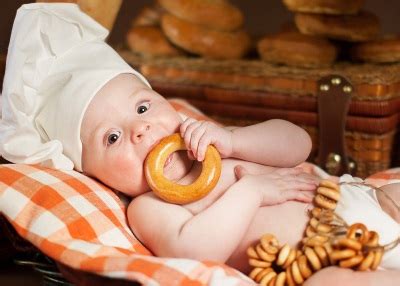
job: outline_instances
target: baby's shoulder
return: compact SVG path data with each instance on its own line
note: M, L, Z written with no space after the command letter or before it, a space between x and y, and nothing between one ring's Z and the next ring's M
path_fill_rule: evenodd
M181 205L172 204L162 200L156 196L153 192L148 192L143 194L132 199L133 200L129 203L128 210L128 214L132 215L135 214L136 216L149 215L163 213L172 209L184 209Z
M157 198L154 194L150 192L137 197L131 201L128 207L127 218L131 229L137 238L154 252L156 253L160 253L162 246L168 245L170 237L176 237L180 230L187 221L191 219L193 215L187 210L181 206L165 202ZM166 241L160 243L160 239Z
M153 192L147 192L145 193L140 195L132 199L128 207L128 212L132 209L134 209L141 212L145 212L150 208L154 206L155 207L161 207L165 206L165 202L161 201Z

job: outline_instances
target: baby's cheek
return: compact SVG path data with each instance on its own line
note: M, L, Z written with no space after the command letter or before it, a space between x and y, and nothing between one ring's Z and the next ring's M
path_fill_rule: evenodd
M175 133L180 132L180 127L183 121L177 118L170 118L172 119L165 120L164 123L164 128L167 132L166 133L170 135L171 134Z
M114 157L107 167L105 175L111 178L113 187L123 192L131 192L136 190L142 188L143 183L144 179L143 174L143 164L140 160L131 158L128 154L122 154Z
M121 174L119 175L128 178L135 178L140 177L142 176L143 168L143 162L137 158L132 158L126 154L122 153L117 156L116 156L115 160L112 165L114 165L116 170Z
M158 119L161 124L165 126L163 127L170 132L167 133L173 133L179 131L179 126L183 123L183 119L179 113L171 106L167 107L162 111L160 110L158 115Z

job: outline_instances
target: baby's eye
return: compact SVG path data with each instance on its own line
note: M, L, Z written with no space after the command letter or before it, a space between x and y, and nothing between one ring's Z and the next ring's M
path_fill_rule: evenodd
M145 112L149 109L149 105L150 106L148 102L144 103L141 103L139 107L138 105L137 112L139 114L141 114Z
M114 131L108 135L107 140L107 145L111 145L115 143L119 138L121 134L122 133L118 131Z

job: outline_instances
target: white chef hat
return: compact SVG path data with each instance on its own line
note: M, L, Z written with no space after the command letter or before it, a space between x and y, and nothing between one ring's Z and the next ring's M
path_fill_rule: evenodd
M105 41L108 31L80 10L76 4L33 3L21 6L18 10L13 27L7 56L6 69L3 85L3 101L2 120L0 124L0 155L13 163L42 164L53 168L68 170L75 168L78 172L82 170L81 162L82 148L80 137L80 130L84 113L92 98L109 80L122 73L130 73L136 75L148 85L147 81L136 71L129 66Z

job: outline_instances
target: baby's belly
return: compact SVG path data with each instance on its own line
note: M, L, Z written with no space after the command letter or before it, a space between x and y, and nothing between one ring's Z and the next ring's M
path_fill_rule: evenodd
M246 253L248 247L258 242L262 235L268 233L274 234L277 238L280 245L288 243L292 246L296 245L301 241L304 231L309 219L307 212L307 210L310 206L303 203L293 201L289 201L279 205L264 207L260 208L239 246L232 255L227 262L227 264L246 273L250 270Z

